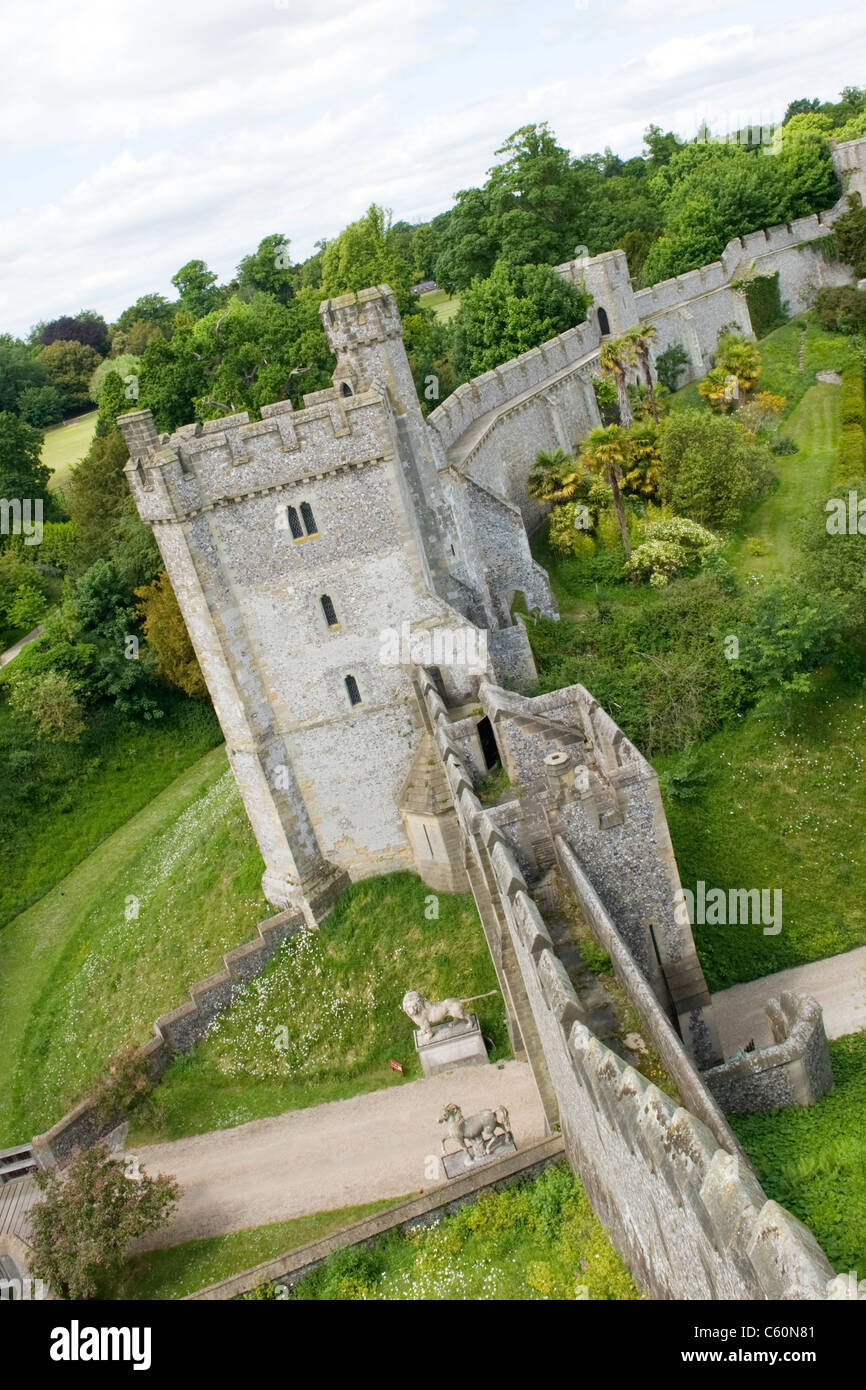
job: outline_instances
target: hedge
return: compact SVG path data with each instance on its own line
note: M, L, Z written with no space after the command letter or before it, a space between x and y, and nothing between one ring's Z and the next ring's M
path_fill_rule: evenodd
M841 407L841 421L843 426L854 424L866 426L866 387L862 365L857 361L845 367L842 374Z
M858 423L844 424L841 432L837 456L836 475L836 482L842 485L850 483L863 476L866 471L866 434L862 425Z

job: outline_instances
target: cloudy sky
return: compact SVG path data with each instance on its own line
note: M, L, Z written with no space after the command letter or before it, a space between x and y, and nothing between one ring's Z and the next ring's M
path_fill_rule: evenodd
M0 14L0 50L4 55L0 110L5 175L0 184L0 331L25 332L33 322L88 306L111 318L143 292L171 293L170 276L188 259L201 256L224 279L267 232L286 234L298 260L377 200L397 218L418 221L446 208L455 190L480 181L506 135L527 122L546 120L571 150L638 153L649 121L689 136L703 118L717 131L779 118L792 96L834 98L844 84L866 85L866 11L860 2L824 12L810 0L680 0L255 0L159 0L123 5L110 0L5 0Z

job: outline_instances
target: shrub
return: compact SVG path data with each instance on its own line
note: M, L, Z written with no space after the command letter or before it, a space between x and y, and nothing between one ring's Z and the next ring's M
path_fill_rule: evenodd
M863 333L866 329L866 293L852 286L822 287L817 293L813 301L812 308L820 327L826 331L848 334Z
M672 393L677 390L679 378L689 365L689 358L682 344L676 343L669 347L657 357L656 368L659 381Z
M646 540L633 552L628 568L630 572L658 587L666 585L672 579L698 567L703 553L718 545L717 537L711 532L688 518L675 517L649 525L645 531Z
M791 436L784 435L779 437L770 444L771 452L777 455L784 456L791 455L798 452L798 446Z
M659 489L662 499L671 504L676 512L713 528L726 528L736 524L748 503L767 489L772 476L768 463L769 451L745 432L733 418L696 409L685 409L665 420L659 443L661 466Z
M9 699L11 707L31 721L39 737L49 742L76 742L85 727L81 703L74 682L66 672L48 669L40 674L10 682Z

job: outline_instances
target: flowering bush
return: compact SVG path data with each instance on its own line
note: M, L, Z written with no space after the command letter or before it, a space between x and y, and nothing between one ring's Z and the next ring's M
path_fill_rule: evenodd
M658 587L666 585L671 579L696 568L702 559L718 546L719 542L714 533L686 517L672 517L645 527L645 540L633 553L628 566L630 572Z

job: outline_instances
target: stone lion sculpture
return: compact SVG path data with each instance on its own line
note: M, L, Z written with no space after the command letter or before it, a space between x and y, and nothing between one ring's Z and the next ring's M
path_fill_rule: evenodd
M418 1042L423 1045L432 1041L434 1034L434 1026L444 1023L448 1019L455 1023L468 1025L471 1021L464 1007L464 1003L471 1002L452 998L432 1003L419 991L408 991L403 997L402 1008L414 1024L418 1032Z
M508 1110L503 1106L482 1111L465 1118L459 1105L450 1102L445 1108L438 1123L448 1125L448 1132L441 1142L441 1151L444 1156L446 1142L450 1137L466 1153L468 1162L487 1155L501 1137L513 1141Z

